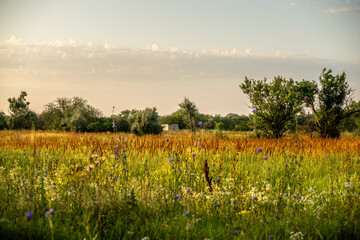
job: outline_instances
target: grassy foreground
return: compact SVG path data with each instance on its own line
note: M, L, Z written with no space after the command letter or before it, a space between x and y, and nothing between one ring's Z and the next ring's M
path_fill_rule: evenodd
M0 132L0 239L360 239L360 137L349 136L338 139L312 139L307 136L290 134L279 140L249 138L241 134L229 133L221 135L206 132L190 133L168 133L158 136L137 137L129 134L89 134L34 132L5 132Z

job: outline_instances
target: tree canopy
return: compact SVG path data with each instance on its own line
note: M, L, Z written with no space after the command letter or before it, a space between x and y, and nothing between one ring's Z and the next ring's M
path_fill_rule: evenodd
M301 103L297 97L296 86L296 82L292 79L288 80L279 76L269 83L267 79L261 80L255 80L245 77L245 81L240 86L243 92L248 95L254 115L256 128L262 130L268 137L279 138L289 129L295 118L295 116L301 109L300 107Z

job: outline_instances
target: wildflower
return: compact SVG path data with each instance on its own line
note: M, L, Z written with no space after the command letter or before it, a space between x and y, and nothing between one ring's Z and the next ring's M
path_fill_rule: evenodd
M27 212L26 213L26 218L29 220L33 218L33 214L29 211Z
M275 217L277 220L279 218L277 214Z
M186 212L182 215L184 216L188 216L188 214L190 213Z
M190 154L194 157L196 156L196 153L194 153Z
M218 203L217 202L216 207L220 207L220 203Z
M112 128L115 128L116 126L114 122L112 124Z
M201 121L199 121L198 124L200 126L204 123Z
M259 148L255 151L260 152L262 151L261 148Z
M255 113L256 113L256 109L253 109L252 112Z
M290 131L290 130L288 130L287 132L289 135Z
M257 197L255 196L251 199L256 200L257 200Z
M48 211L45 213L45 217L49 217L50 216L50 212Z
M216 178L216 182L219 183L220 181L219 177L217 180Z
M54 214L54 209L50 209L49 212L52 214Z
M294 142L297 143L297 139L295 139Z
M273 237L273 235L270 235L269 238L272 239Z
M175 196L175 199L179 199L180 197L177 193Z
M25 152L22 154L25 155Z
M201 146L201 142L198 142L197 145L200 146Z
M264 159L267 160L268 158L267 154L266 156L265 154Z
M189 189L187 189L187 192L190 193L192 191Z
M326 155L325 158L331 157L330 156L330 155Z
M169 140L169 138L167 138L166 141L167 143Z
M235 235L239 234L238 233L238 231L236 230L232 233Z

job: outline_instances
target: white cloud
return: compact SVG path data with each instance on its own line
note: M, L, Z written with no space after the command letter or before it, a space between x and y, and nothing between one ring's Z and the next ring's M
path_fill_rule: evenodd
M347 65L342 63L296 55L279 51L268 55L259 53L251 48L240 50L236 49L224 50L204 50L200 52L183 51L174 47L166 49L153 44L144 49L124 49L108 44L78 43L71 40L65 41L44 42L37 44L30 44L20 39L12 37L8 40L0 43L0 100L0 110L6 110L8 105L6 98L18 95L21 90L27 90L33 107L36 111L41 111L44 104L58 97L67 96L80 96L87 99L106 114L111 114L112 106L118 104L119 109L140 108L148 106L157 106L160 114L169 113L177 109L177 104L186 96L195 101L202 112L225 114L231 112L244 113L248 111L245 97L238 86L245 76L256 79L269 78L279 75L296 79L317 79L322 68L326 66L337 72L345 71L350 79L359 79L360 75L359 65ZM359 90L360 86L352 86Z
M291 2L290 5L290 6L295 7L297 4L295 2Z
M347 7L345 8L330 8L326 10L325 10L322 12L326 14L330 15L328 14L346 13L352 12L356 13L360 13L360 7Z

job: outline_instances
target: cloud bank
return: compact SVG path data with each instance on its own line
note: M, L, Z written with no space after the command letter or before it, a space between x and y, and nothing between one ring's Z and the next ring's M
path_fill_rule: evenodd
M316 80L324 67L332 68L335 73L345 71L352 87L359 89L356 93L356 98L360 89L359 81L360 73L359 63L347 63L334 60L318 59L286 53L277 52L271 55L266 55L254 52L250 47L241 51L236 49L226 50L204 50L200 52L182 51L174 47L163 49L155 43L147 46L142 49L130 49L122 48L106 43L77 43L71 39L65 41L43 42L31 44L12 36L8 41L0 43L0 110L7 111L7 97L18 96L21 90L27 90L32 109L41 112L45 104L59 97L66 97L79 96L88 100L90 104L102 110L106 116L111 114L112 106L116 106L117 111L134 108L139 109L156 106L160 114L168 114L178 109L178 105L186 95L196 103L201 112L213 114L226 114L232 112L242 114L249 114L248 101L238 86L245 76L256 79L271 78L278 75L286 77L291 77L297 80L310 79Z

